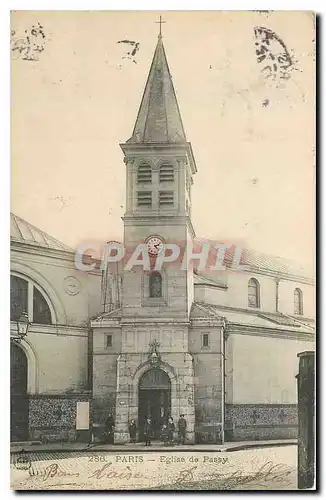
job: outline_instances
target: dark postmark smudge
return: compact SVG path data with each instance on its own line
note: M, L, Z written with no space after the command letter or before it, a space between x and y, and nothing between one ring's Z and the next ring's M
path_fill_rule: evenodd
M31 465L31 460L28 454L23 450L14 458L13 464L14 466L17 470L29 470L32 464Z
M128 51L124 57L121 58L123 59L128 59L132 61L133 63L137 64L135 57L139 49L140 44L141 43L130 40L120 40L116 43L121 44L126 44L130 46L130 47Z
M31 28L25 29L23 35L19 35L14 28L11 31L11 54L14 59L20 59L28 61L38 61L41 53L44 51L47 38L43 26L39 22L35 25L32 25Z
M265 78L275 80L288 80L291 75L291 71L296 68L294 66L294 61L282 39L273 31L265 27L254 26L255 42L257 61L262 67L261 72Z

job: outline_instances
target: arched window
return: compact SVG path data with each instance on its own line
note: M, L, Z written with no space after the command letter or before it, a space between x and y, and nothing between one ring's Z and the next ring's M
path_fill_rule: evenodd
M301 289L297 288L294 291L294 314L297 315L302 315L303 313L303 298Z
M255 278L251 278L248 283L248 306L250 307L259 308L260 306L260 288L259 283Z
M155 271L150 274L149 279L149 296L152 298L161 298L162 296L162 277L160 273L156 271Z
M11 275L10 278L11 306L10 317L11 321L17 321L20 316L25 311L32 322L40 324L52 324L52 317L50 308L46 299L39 289L31 282L15 275Z
M146 183L151 183L152 181L152 171L151 166L147 163L143 163L138 166L137 177L137 182L141 184Z
M10 294L11 316L11 321L17 321L20 316L23 312L27 312L28 306L28 282L20 277L14 276L10 276Z
M33 322L43 324L52 324L51 317L51 313L48 305L44 297L38 289L34 287L33 290Z

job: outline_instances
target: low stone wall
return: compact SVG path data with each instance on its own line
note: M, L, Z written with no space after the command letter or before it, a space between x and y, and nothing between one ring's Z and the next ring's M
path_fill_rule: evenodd
M230 441L287 439L296 438L298 431L298 414L297 405L293 404L286 405L284 404L256 404L246 405L236 404L234 405L226 405L225 412L225 440Z
M77 402L90 402L90 430L92 425L91 397L91 393L47 395L34 395L29 397L29 439L45 442L49 442L64 441L68 442L81 441L88 441L90 438L90 431L86 430L76 430Z

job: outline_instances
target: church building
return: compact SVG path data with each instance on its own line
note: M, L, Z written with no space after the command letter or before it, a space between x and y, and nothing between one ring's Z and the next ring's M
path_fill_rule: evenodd
M145 417L151 417L158 436L161 423L170 415L176 422L183 413L188 423L188 441L211 440L218 434L230 439L254 439L291 437L296 435L296 385L295 376L297 352L310 349L314 339L311 317L313 313L313 281L290 273L286 265L276 265L260 256L248 255L244 259L249 266L246 273L232 270L212 273L208 276L188 266L185 270L177 263L167 263L159 273L153 264L150 271L125 266L122 272L121 301L113 298L109 310L91 322L93 337L93 417L101 420L110 407L115 415L115 442L128 442L128 421L136 419L141 432ZM161 245L173 243L197 242L191 219L192 187L197 169L191 145L186 138L162 40L160 34L132 135L121 147L126 167L126 211L124 217L124 248L133 248L141 242L146 243L152 262ZM303 318L303 301L308 320Z
M141 440L145 417L152 418L155 436L159 437L162 422L171 415L175 424L182 413L187 421L187 439L189 443L223 440L252 440L297 437L297 392L298 352L315 350L315 296L314 279L302 269L285 260L243 250L239 261L241 268L234 266L235 248L225 253L225 270L201 269L195 258L192 265L181 265L180 259L164 263L159 270L156 265L162 250L172 244L184 249L208 244L211 255L217 257L215 246L196 237L191 218L193 200L192 187L197 169L191 143L187 140L161 36L160 34L132 134L121 146L126 172L126 210L123 218L124 232L123 246L127 253L140 245L145 245L150 265L147 270L138 265L131 267L121 262L102 271L99 264L89 272L76 269L74 251L15 215L11 215L11 312L12 440L75 440L99 436L103 430L108 414L112 413L115 423L115 443L129 442L128 424L132 418L136 420ZM29 331L21 334L27 314Z

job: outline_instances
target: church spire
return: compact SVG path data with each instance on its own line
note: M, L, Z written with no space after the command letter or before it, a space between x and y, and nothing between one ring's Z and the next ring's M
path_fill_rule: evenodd
M163 21L160 18L160 31L156 48L138 114L132 136L127 142L130 143L179 143L186 142L186 138L178 105L167 61L162 39L161 30L161 25Z

